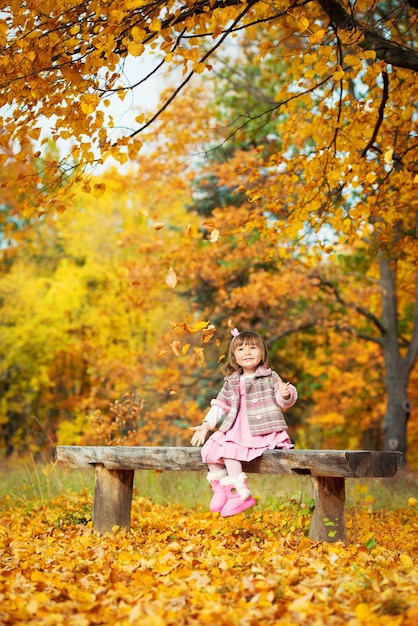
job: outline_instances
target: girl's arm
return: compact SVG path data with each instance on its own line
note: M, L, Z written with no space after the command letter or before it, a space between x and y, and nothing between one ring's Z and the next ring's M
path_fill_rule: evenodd
M221 406L217 405L211 403L211 407L210 409L204 418L203 424L207 423L210 427L210 429L214 429L217 424L222 418L225 412Z
M281 408L288 408L294 405L298 397L296 387L288 382L284 382L279 376L278 379L278 383L275 389L275 397L276 401Z
M206 415L201 425L190 428L195 431L190 442L194 446L202 445L204 442L209 431L214 429L216 425L220 420L225 413L220 406L212 405L210 409Z

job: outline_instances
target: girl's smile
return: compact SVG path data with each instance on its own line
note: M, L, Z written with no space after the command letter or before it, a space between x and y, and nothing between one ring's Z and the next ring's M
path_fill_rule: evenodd
M261 352L259 348L254 344L242 344L236 348L234 355L237 363L242 369L244 374L254 374L257 368L261 361Z

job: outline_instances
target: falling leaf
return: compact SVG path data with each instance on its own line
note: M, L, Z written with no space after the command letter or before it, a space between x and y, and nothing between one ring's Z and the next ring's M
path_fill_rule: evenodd
M212 220L204 220L202 223L202 225L207 226L210 228L216 228L216 225L214 221Z
M191 332L193 333L197 333L203 329L208 325L208 322L206 321L199 321L189 327Z
M193 226L194 225L188 224L186 231L186 235L189 237L195 237L197 233L197 229Z
M177 276L175 272L172 267L170 267L166 278L166 283L169 288L173 289L176 287L177 283Z
M216 327L213 325L209 325L207 328L202 330L203 341L205 344L210 342L210 341L216 332Z
M209 240L212 243L214 243L218 241L219 235L219 230L217 229L213 229L211 232Z
M165 223L161 222L157 222L153 224L153 228L158 231L165 227Z
M193 348L193 352L197 358L199 366L200 364L201 366L204 361L204 353L203 348L195 347Z
M181 351L180 348L181 344L180 341L176 340L171 343L170 346L172 350L176 356L180 356L181 355Z

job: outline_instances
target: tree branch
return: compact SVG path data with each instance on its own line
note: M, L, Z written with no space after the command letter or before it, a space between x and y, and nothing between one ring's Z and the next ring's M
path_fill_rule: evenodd
M175 90L161 108L157 112L157 113L153 116L140 128L130 134L130 137L134 137L152 124L170 104L187 83L191 80L195 72L192 70ZM230 32L226 31L222 36L218 42L208 51L203 55L199 62L204 63L223 42ZM240 21L248 11L250 7L247 4L244 9L234 21L233 25L240 22Z
M338 0L317 0L318 3L328 16L332 24L336 27L340 29L357 33L357 43L361 48L375 51L378 58L396 67L408 69L418 73L418 53L411 49L400 45L393 41L385 39L383 36L363 25L344 9Z
M376 337L371 335L360 332L353 328L344 326L336 325L335 330L340 332L345 333L351 336L355 335L354 336L365 341L372 342L382 346L382 342L380 337Z
M382 74L383 82L383 86L382 99L380 104L378 113L378 117L372 136L364 149L361 154L361 158L365 157L369 149L373 147L375 141L384 118L384 111L386 103L388 99L389 93L389 80L387 72L383 70Z
M369 311L362 307L356 304L348 303L343 299L335 285L329 281L325 280L321 277L317 275L312 277L319 282L320 286L325 288L331 291L338 302L346 309L350 308L354 308L358 313L370 321L377 329L381 335L385 335L385 329L378 318L373 314ZM379 341L378 339L367 336L361 337L371 340L375 341ZM361 335L355 331L357 336Z
M315 322L302 322L299 324L297 324L273 336L266 340L266 345L270 346L277 341L281 340L287 336L310 329L315 328Z

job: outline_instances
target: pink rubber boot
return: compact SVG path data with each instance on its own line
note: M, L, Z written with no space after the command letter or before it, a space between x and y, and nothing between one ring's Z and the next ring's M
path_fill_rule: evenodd
M244 511L249 508L255 505L256 503L249 490L246 480L246 474L242 472L237 478L232 478L227 476L220 481L227 489L226 493L227 497L227 501L221 511L221 517L229 517Z
M218 472L209 472L207 475L207 479L211 486L214 493L209 506L211 512L220 512L223 508L227 500L227 488L219 482L227 476L226 470L221 470Z

